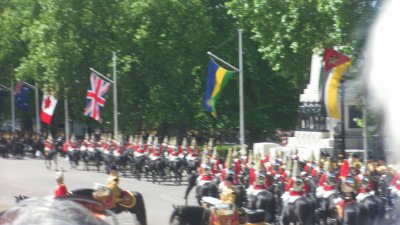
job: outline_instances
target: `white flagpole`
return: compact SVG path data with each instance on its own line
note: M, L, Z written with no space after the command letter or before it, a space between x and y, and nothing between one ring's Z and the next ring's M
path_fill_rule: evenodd
M114 110L114 138L118 133L118 104L117 87L117 76L116 59L116 54L117 53L113 52L113 85L114 83L113 92Z
M241 153L242 155L246 155L245 142L245 138L244 119L244 108L243 89L243 63L242 44L242 30L240 29L238 30L239 52L239 91L240 111L240 135Z
M363 116L364 125L363 130L363 139L364 157L364 167L366 168L368 160L368 139L367 132L368 130L367 125L368 127L367 118L367 102L366 97L364 97L364 101ZM366 171L365 169L364 173Z
M239 72L239 100L240 106L239 110L240 116L240 138L239 136L241 148L240 152L243 155L247 154L245 147L245 138L244 117L244 110L243 89L243 56L242 51L243 53L242 46L242 31L240 28L238 31L239 51L239 69L232 65L215 55L210 52L207 52L208 55L218 60L237 72Z
M41 125L39 117L39 92L38 87L36 81L35 83L35 96L36 112L36 127L38 135L40 132L41 134Z
M65 95L64 102L65 119L65 141L69 142L69 135L70 137L69 130L69 113L68 102L67 95Z

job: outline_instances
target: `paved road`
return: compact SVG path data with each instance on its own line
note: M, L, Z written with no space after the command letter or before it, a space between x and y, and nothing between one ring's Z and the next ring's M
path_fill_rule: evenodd
M46 169L43 160L26 159L22 160L14 159L4 159L0 158L0 212L15 205L14 195L18 195L35 196L39 197L52 195L56 185L55 178L55 171ZM167 225L171 213L173 208L172 205L181 205L185 203L183 197L186 187L186 182L179 186L169 183L165 185L155 184L144 180L140 181L131 177L122 177L120 183L120 188L139 192L143 195L147 212L148 225ZM71 170L68 163L64 158L60 158L58 167L62 167L64 171L64 177L66 186L70 190L82 188L92 188L94 183L105 183L107 178L107 173L89 172L78 169ZM118 215L119 224L132 224L134 220L130 214L126 213ZM195 205L195 200L194 195L192 191L189 201L189 205Z

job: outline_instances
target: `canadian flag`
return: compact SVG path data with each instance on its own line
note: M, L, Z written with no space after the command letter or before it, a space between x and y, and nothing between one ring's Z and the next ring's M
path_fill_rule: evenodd
M54 96L47 94L49 93L44 93L42 102L42 106L41 108L42 110L41 115L41 119L44 123L49 124L51 124L51 121L53 113L57 103L57 101L54 97Z

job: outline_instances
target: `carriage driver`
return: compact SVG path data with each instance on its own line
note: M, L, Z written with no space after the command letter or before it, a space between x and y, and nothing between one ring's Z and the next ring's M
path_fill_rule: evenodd
M119 174L116 166L114 164L110 169L109 176L107 179L106 187L111 191L111 195L114 205L116 206L117 204L122 202L122 194L121 190L118 185L119 183Z
M220 195L220 199L222 203L229 205L232 207L236 206L235 205L236 199L236 194L233 185L233 180L234 180L232 175L229 175L225 177L224 182L224 187Z
M56 175L57 188L55 190L54 195L57 199L57 197L62 197L67 195L67 189L64 183L64 179L62 171L60 173L59 171Z

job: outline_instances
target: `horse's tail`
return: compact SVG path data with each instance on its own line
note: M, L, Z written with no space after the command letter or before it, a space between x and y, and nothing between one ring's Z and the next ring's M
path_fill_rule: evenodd
M130 212L135 214L140 224L141 225L147 225L146 211L145 208L144 200L142 196L139 192L133 192L136 199L136 205L132 208L131 208Z

